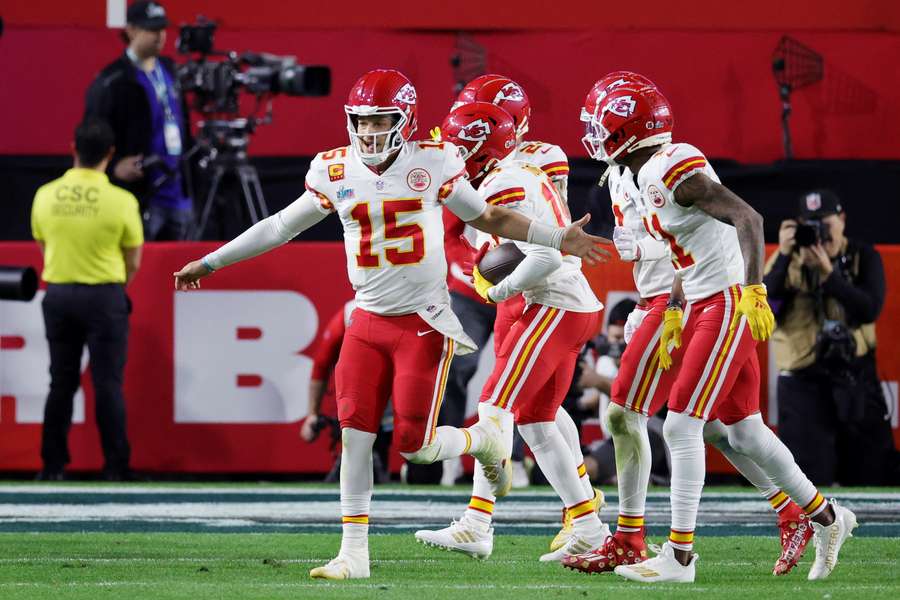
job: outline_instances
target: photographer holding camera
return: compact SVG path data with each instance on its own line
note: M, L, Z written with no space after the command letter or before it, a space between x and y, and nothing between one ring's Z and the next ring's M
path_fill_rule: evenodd
M144 216L145 237L149 240L182 240L188 237L193 218L192 203L182 172L181 157L187 149L190 131L187 111L171 59L159 56L166 42L167 17L164 8L156 2L140 0L128 6L124 36L129 46L122 55L103 69L87 90L85 116L97 116L108 122L114 130L116 153L110 164L109 174L114 183L129 190L141 200Z
M779 374L777 385L779 435L795 456L798 464L817 485L829 485L837 481L845 485L884 484L893 476L896 457L887 409L877 372L875 323L885 299L885 278L881 257L871 244L845 237L846 215L837 196L829 190L815 190L801 197L799 218L784 221L780 226L778 251L767 261L764 280L778 323L771 344Z

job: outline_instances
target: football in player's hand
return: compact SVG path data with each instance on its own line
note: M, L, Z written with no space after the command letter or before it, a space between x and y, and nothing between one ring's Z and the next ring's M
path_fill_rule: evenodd
M495 285L499 283L511 273L525 257L525 256L513 242L506 242L488 251L479 262L478 269L482 276L490 282Z

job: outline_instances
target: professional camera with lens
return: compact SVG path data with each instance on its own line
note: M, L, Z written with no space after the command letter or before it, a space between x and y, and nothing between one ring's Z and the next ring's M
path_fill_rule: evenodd
M179 66L178 77L183 90L194 94L193 108L203 113L239 113L239 92L243 90L260 98L269 95L283 94L290 96L326 96L330 91L330 68L323 66L306 66L297 63L295 57L252 52L218 51L214 49L214 37L217 25L200 17L197 23L181 26L177 46L179 53L200 55ZM210 60L214 56L220 56L222 60Z
M795 235L796 248L813 246L819 243L830 241L831 238L828 226L820 219L807 219L798 224Z
M816 353L817 363L827 369L830 373L840 376L847 374L856 356L856 342L852 334L844 323L834 320L825 320L816 340Z

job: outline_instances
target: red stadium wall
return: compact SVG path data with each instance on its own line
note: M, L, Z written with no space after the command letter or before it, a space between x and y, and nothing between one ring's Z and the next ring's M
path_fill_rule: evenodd
M258 155L309 155L346 142L342 105L345 92L359 74L374 67L391 66L406 72L418 87L420 100L420 135L441 121L451 103L454 75L449 59L456 51L456 29L469 29L469 40L483 50L487 70L505 73L523 83L536 108L532 136L561 144L573 157L582 155L578 117L581 100L593 81L608 70L624 68L643 72L658 83L675 107L677 137L699 146L709 156L765 163L781 157L780 103L771 71L771 54L782 34L789 34L824 55L825 81L795 92L792 127L797 158L900 158L900 123L892 109L900 104L900 82L893 76L900 51L900 2L778 2L767 0L739 7L709 9L722 2L693 3L689 9L673 11L669 2L647 0L638 14L624 15L585 0L571 3L568 11L547 10L549 3L532 0L517 1L515 11L465 9L476 3L420 3L402 2L372 18L368 3L347 2L334 12L303 9L306 3L217 1L170 2L173 23L184 22L198 12L224 19L217 43L220 47L298 55L301 62L332 66L333 94L325 99L276 98L275 124L262 129L252 142L251 152ZM0 114L9 115L0 138L0 154L66 154L73 127L82 114L84 91L97 71L123 49L116 32L105 28L105 2L6 3L0 11L8 25L0 43ZM174 27L166 50L174 53Z
M286 246L253 260L230 268L205 281L202 292L174 293L170 275L175 268L213 248L208 244L152 244L145 247L144 265L128 292L134 301L125 382L129 436L133 450L133 467L146 472L264 472L283 473L324 472L331 464L325 439L308 446L298 438L299 423L305 412L310 360L326 321L352 294L346 279L342 244L336 243L299 243ZM39 469L40 423L47 383L47 359L39 302L0 302L0 462L0 471ZM881 247L887 274L888 297L878 326L880 375L883 381L900 382L900 321L892 317L900 312L900 247ZM71 428L70 445L75 470L98 470L102 464L94 418L90 379L86 372L82 378L84 400L76 414L84 417ZM610 292L632 290L630 265L617 261L588 270L592 282L601 300ZM39 251L33 243L0 243L0 264L42 265ZM711 456L711 469L728 470L718 456ZM763 384L761 406L767 412L767 385ZM762 348L762 365L768 364Z

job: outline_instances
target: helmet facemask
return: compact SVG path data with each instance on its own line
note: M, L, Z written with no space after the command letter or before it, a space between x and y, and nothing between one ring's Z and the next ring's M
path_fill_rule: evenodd
M407 123L407 117L402 110L396 107L345 106L345 111L347 115L347 127L352 147L357 153L364 164L371 166L376 166L385 162L393 154L402 148L405 140L402 132ZM388 115L392 117L393 124L387 131L359 133L358 128L359 117L370 116L381 116ZM366 140L371 140L373 149L370 151L366 149Z

